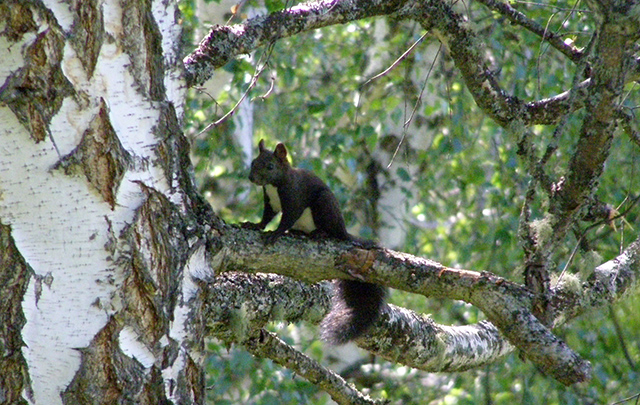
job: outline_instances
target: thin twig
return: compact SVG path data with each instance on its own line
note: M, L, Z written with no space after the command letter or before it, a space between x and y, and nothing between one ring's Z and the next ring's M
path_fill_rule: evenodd
M442 49L442 42L440 45L427 74L423 83L420 93L412 111L409 118L404 122L402 136L391 158L389 163L386 168L389 169L391 166L398 152L406 137L407 129L409 125L413 119L419 105L422 99L423 93L431 73L435 65L437 59Z
M625 219L626 214L631 210L638 201L640 201L640 195L639 195L633 199L627 209L611 218L607 218L600 220L589 226L583 231L581 235L578 239L574 248L568 260L560 274L556 283L556 287L560 282L572 260L581 242L586 235L590 230L603 224L609 222L611 222L619 218Z
M639 393L632 396L621 400L610 404L611 405L618 405L631 401L635 399L635 403L638 404L640 400L640 393Z
M559 276L556 282L555 288L556 287L560 284L560 283L568 267L572 261L585 235L585 233L583 233L577 241L575 246L571 254Z
M234 114L237 109L247 96L256 84L258 79L263 71L265 70L268 65L269 60L274 47L275 42L271 42L266 53L266 61L260 66L256 70L248 87L236 104L229 110L226 114L216 121L209 124L201 131L196 135L196 137L201 135L213 127L217 126L224 121L229 117ZM258 65L260 62L258 60Z
M625 358L631 369L631 370L636 371L636 365L629 353L623 334L622 329L620 325L612 304L609 304L608 306L611 319L619 342Z
M621 108L617 110L618 119L622 121L622 127L629 136L632 142L633 142L640 147L640 132L634 128L634 125L638 126L632 111L628 113Z
M264 101L272 92L274 88L275 80L275 76L273 73L270 78L270 87L265 94L261 95L263 96L254 97L251 101L253 101L258 98L259 98Z
M363 87L375 80L386 75L400 63L419 43L426 37L429 32L427 31L417 40L398 58L385 70L369 79L360 86Z
M582 58L583 53L576 48L565 43L559 35L549 31L536 22L530 19L524 14L513 8L509 3L498 0L480 0L484 5L493 10L498 12L506 17L511 21L521 26L539 36L548 43L576 63Z

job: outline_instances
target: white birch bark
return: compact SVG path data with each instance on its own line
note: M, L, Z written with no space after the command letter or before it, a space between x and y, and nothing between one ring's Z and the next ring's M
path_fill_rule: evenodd
M172 247L183 242L170 226L155 230L150 216L176 212L183 200L173 138L183 106L184 90L180 77L178 47L180 31L175 3L162 1L142 3L114 1L24 2L17 0L0 4L0 221L3 231L3 255L15 255L0 272L3 281L13 277L24 289L1 290L11 311L3 313L0 331L8 355L0 359L0 401L40 404L81 403L158 403L163 399L187 403L197 401L199 383L179 387L178 381L197 380L199 373L184 347L187 299L180 294L182 270L187 263L186 256L178 259Z

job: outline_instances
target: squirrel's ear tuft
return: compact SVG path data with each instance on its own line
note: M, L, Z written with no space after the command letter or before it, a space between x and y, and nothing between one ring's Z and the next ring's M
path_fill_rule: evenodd
M282 161L286 161L287 153L286 147L283 143L279 143L276 147L274 153L276 157Z
M259 147L259 151L261 152L265 150L264 141L262 138L259 142L258 147Z

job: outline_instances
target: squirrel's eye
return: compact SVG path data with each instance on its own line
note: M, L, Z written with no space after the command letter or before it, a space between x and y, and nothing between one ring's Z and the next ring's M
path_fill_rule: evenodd
M275 167L274 163L271 162L267 164L267 170L274 170L275 168Z

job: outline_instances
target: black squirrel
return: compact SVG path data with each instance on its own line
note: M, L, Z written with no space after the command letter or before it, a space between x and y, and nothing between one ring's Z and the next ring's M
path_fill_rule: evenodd
M263 187L264 207L262 220L252 226L263 230L278 212L282 212L281 220L276 230L268 236L267 243L271 243L290 229L302 231L306 233L318 233L341 240L352 241L365 246L376 245L355 237L348 233L336 198L326 184L312 172L291 166L287 159L287 150L283 143L279 143L273 152L267 150L262 139L259 143L259 155L252 161L249 177L250 181ZM321 334L323 339L333 344L343 344L363 335L379 316L385 303L386 288L378 285L359 281L338 279L334 283L336 290L334 294L331 311L321 323Z

